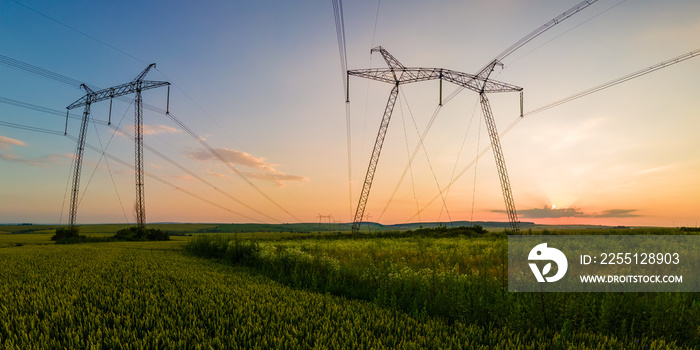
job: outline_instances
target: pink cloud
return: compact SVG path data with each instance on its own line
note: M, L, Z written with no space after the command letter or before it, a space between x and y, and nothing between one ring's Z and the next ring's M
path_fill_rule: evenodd
M8 137L0 136L0 150L7 150L12 148L12 146L26 146L26 143L20 140L14 139Z
M290 175L276 169L277 164L268 163L264 157L256 157L248 153L224 148L215 149L216 155L206 150L202 149L195 151L191 151L187 153L190 158L199 161L214 161L219 160L219 157L223 158L228 163L247 167L253 170L238 170L247 177L275 183L279 186L284 186L285 182L290 182L309 181L308 177L296 175ZM208 170L210 174L215 176L224 177L225 175Z

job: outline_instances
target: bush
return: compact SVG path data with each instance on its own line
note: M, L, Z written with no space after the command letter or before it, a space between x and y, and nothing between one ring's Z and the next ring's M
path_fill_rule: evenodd
M55 229L55 235L51 239L55 241L66 240L66 239L73 240L78 240L86 237L79 234L79 228L74 226L69 227L63 227Z
M442 225L432 228L421 228L414 230L409 230L397 235L402 237L417 236L421 236L441 238L464 236L471 237L477 237L488 233L489 232L479 225L468 226L450 227Z
M170 240L168 232L160 229L149 229L148 232L147 239L153 241L166 241Z
M135 226L133 227L126 228L117 231L113 237L113 239L123 241L165 241L170 240L168 232L158 229L148 228Z
M221 235L214 236L200 236L190 242L187 246L187 250L197 255L202 256L227 260L229 262L235 264L241 264L249 266L255 266L261 262L261 247L256 241L243 241L236 235L233 237Z

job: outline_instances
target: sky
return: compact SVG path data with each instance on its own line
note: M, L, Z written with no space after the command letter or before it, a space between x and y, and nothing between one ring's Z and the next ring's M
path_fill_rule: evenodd
M86 94L76 86L18 69L7 62L21 62L101 89L131 81L150 63L158 64L145 78L171 82L169 110L188 130L158 110L166 109L167 88L144 91L144 142L149 148L144 155L147 222L287 223L319 221L318 215L332 215L332 221L351 222L391 85L351 76L347 116L342 71L331 1L288 2L284 1L125 1L117 2L0 0L0 189L0 223L67 223L70 185L77 141L62 134L78 135L82 109L74 109L66 126L65 107ZM600 0L509 55L491 77L523 88L525 117L520 118L518 93L489 94L498 131L516 123L501 140L519 220L538 223L655 226L697 226L700 216L700 146L699 93L700 59L694 58L536 114L527 112L617 78L700 48L700 2L688 0L667 2ZM391 119L367 205L365 219L386 224L459 220L508 221L497 171L476 93L464 90L438 110L438 81L403 85ZM406 66L445 68L472 74L525 35L580 1L519 0L434 2L386 0L343 3L348 69L385 68L386 63L369 49L381 45ZM84 152L77 223L133 223L135 195L133 165L134 143L127 135L134 130L133 94L112 102L111 121L123 131L103 125L110 115L109 100L93 104L86 142L96 149L106 149L111 159L89 147ZM198 139L217 151L228 163L220 162ZM420 139L433 115L434 120L421 145ZM16 128L9 125L38 128L51 133ZM456 88L444 83L445 97Z

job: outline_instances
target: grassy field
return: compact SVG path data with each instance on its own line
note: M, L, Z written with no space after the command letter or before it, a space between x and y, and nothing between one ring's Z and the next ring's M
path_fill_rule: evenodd
M0 349L56 349L69 348L120 349L335 348L380 349L384 348L523 349L690 349L697 347L699 303L695 295L668 295L636 296L634 300L613 295L598 302L596 310L607 313L596 320L609 320L605 328L588 321L566 322L580 312L576 297L544 296L549 319L542 325L538 294L519 300L503 290L501 238L497 236L473 237L378 237L353 239L321 236L312 238L278 239L263 233L252 235L270 239L253 241L227 236L175 237L169 242L120 242L55 245L50 240L51 233L0 234ZM630 308L642 307L657 329L640 320L631 326ZM210 250L199 249L199 254L221 258L217 260L197 257L193 247L205 241ZM521 316L531 312L533 323L523 323Z
M253 266L262 274L293 287L369 301L385 308L404 311L418 319L436 318L486 327L505 327L525 336L536 329L550 339L562 336L567 339L582 332L624 339L629 344L652 339L661 339L694 348L700 347L700 298L694 293L507 293L507 241L502 234L476 234L467 232L456 237L408 236L400 234L353 238L323 237L308 239L250 242L227 236L200 237L187 246L190 251L203 256L215 257L231 264ZM638 234L672 234L680 231L667 229L634 230ZM598 231L598 233L630 233L630 230ZM558 231L553 233L581 234L581 231Z

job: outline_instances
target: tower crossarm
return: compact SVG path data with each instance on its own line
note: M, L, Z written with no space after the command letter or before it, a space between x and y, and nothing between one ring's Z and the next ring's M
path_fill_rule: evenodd
M131 81L134 82L143 81L143 79L150 70L151 68L155 68L156 66L156 64L155 63L151 63L135 78Z
M451 70L442 70L443 76L441 78L462 87L479 93L483 90L484 93L506 92L515 92L524 90L522 88L514 85L505 83L492 79L478 75L474 75Z
M522 91L521 87L491 79L488 76L476 75L440 68L412 67L405 67L400 69L389 68L375 69L365 69L349 70L347 75L360 77L392 84L403 84L442 79L468 89L479 93L483 90L485 93L506 92L515 92Z
M401 69L406 67L402 64L392 55L385 49L381 46L378 46L371 49L369 53L379 52L383 57L388 66L393 69Z
M121 96L134 93L138 90L146 90L160 87L170 85L170 82L158 81L144 81L134 81L93 92L88 92L87 94L71 104L66 108L70 110L75 108L82 107L89 103L93 103Z
M367 69L349 70L348 75L360 77L375 80L392 84L402 84L418 82L439 79L441 68L425 68L413 67L409 68L405 67L398 69L391 68L379 69Z

